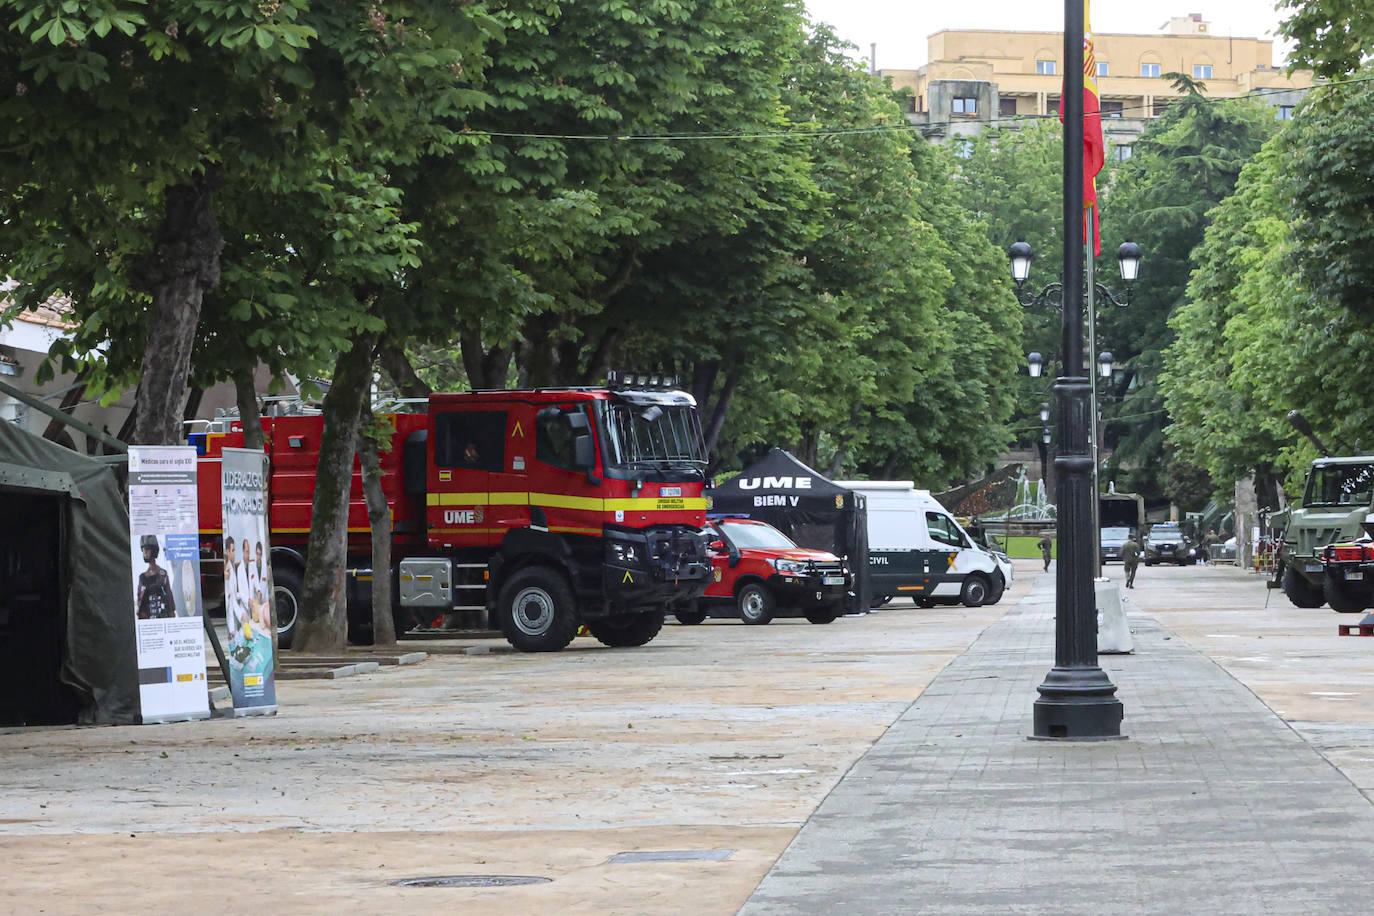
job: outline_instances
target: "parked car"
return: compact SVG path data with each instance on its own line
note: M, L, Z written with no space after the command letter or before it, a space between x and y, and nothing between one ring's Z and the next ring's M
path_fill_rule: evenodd
M804 616L813 624L829 624L842 614L850 579L844 560L825 551L800 547L773 526L757 520L731 517L708 522L715 539L710 542L714 580L690 610L678 611L675 615L679 623L690 625L701 623L706 617L736 617L750 625L768 624L775 616Z
M1180 566L1195 563L1197 554L1196 550L1177 523L1156 523L1150 530L1143 543L1144 551L1143 561L1148 567L1160 563L1175 563Z

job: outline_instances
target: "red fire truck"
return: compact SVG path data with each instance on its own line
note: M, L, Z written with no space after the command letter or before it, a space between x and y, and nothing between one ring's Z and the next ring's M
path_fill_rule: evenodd
M383 485L392 513L396 631L408 630L416 611L426 619L475 612L524 652L564 649L584 623L595 638L610 646L643 646L659 632L666 612L689 605L712 581L703 491L705 454L694 398L647 375L612 378L613 387L433 394L418 413L386 414L395 429L390 448L382 453ZM275 606L281 641L289 647L303 580L323 417L316 415L264 417L263 425L270 462L269 502ZM242 443L241 426L201 436L200 504L204 577L222 576L218 456L222 448ZM356 461L349 508L349 621L354 633L370 625L370 533Z

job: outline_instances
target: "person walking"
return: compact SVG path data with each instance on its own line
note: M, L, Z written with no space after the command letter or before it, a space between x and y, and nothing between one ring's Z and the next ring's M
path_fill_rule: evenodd
M1038 546L1042 553L1043 565L1044 570L1048 570L1051 560L1052 547L1053 543L1048 533L1042 535L1038 542Z
M1126 588L1134 588L1134 581L1139 562L1140 548L1131 533L1121 548L1121 556L1126 576Z
M1221 542L1214 528L1209 528L1207 534L1203 537L1200 558L1202 565L1208 565L1211 558L1212 548Z

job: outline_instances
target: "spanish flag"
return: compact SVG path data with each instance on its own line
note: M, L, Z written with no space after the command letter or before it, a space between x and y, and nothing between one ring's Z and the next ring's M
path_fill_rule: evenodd
M1083 198L1085 209L1092 208L1092 224L1091 228L1094 256L1101 254L1100 234L1095 185L1095 178L1102 168L1105 160L1105 147L1100 114L1100 96L1096 78L1096 66L1094 44L1089 15L1089 0L1084 0L1084 15L1083 64L1084 68L1083 91L1083 130L1084 152L1083 174L1084 178Z

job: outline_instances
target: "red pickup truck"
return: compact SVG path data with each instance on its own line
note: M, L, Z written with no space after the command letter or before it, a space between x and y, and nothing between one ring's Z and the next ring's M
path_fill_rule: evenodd
M800 547L768 523L750 519L729 517L708 522L713 574L711 583L692 608L676 612L677 622L689 625L701 623L707 616L737 617L748 625L768 624L775 616L804 616L813 624L828 624L842 615L850 577L843 560L825 551Z

